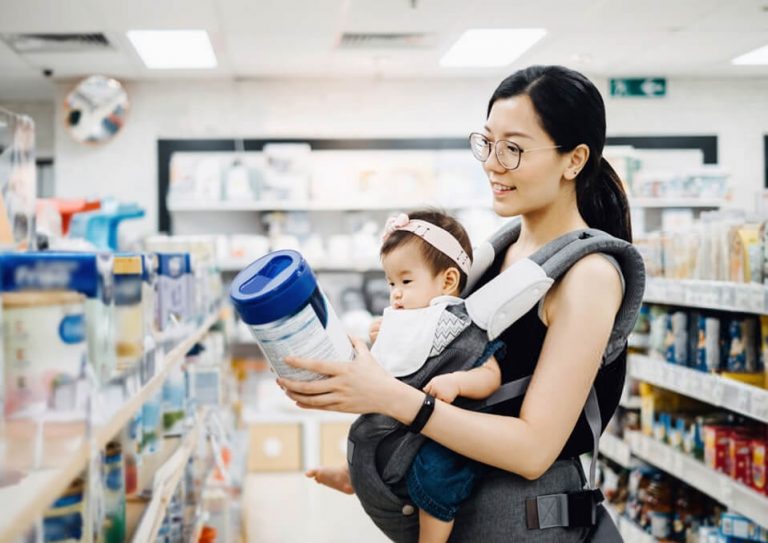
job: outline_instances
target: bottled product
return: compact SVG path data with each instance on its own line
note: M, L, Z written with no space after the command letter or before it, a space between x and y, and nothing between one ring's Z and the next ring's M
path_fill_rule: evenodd
M335 360L350 360L353 356L353 349L345 331L328 300L321 290L309 265L297 251L284 250L271 253L257 260L235 277L230 289L230 298L243 321L247 324L272 367L278 375L296 380L311 380L321 378L319 374L303 370L297 370L284 363L285 356L291 356Z
M652 477L646 488L646 497L644 511L647 521L645 524L650 527L651 536L661 539L669 538L672 534L672 529L674 498L674 489L669 479L664 474L656 472Z
M105 518L103 528L103 543L122 543L125 539L126 526L125 521L126 512L125 493L125 482L123 458L121 444L115 440L107 444L104 460L104 508Z

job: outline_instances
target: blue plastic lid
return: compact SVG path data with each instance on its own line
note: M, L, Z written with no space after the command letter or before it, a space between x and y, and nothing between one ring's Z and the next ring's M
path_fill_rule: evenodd
M230 299L244 322L255 325L272 322L293 314L307 303L317 287L316 279L309 265L298 252L291 250L280 250L268 254L258 259L238 274L232 283L230 289Z
M100 290L101 280L96 254L90 253L39 252L30 252L26 253L0 253L0 290L5 292L27 290L70 290L82 293L90 298L95 298Z
M157 253L158 263L158 274L164 276L173 278L177 278L182 276L190 271L190 261L188 253Z

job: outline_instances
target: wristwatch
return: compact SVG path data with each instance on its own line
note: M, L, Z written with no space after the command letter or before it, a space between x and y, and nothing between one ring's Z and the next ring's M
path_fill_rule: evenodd
M411 424L408 426L408 430L413 433L420 433L433 413L435 405L435 397L425 392L425 396L422 404Z

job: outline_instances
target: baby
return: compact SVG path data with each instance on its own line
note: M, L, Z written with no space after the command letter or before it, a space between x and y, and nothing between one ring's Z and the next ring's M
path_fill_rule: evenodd
M418 370L430 356L436 355L460 333L461 328L452 327L452 316L445 308L460 301L459 295L465 286L471 261L471 245L467 233L455 219L438 211L426 210L392 218L387 222L381 252L382 265L390 288L390 305L371 329L372 355L396 377L404 377ZM409 496L419 508L420 543L448 541L459 505L471 494L474 480L483 469L482 465L461 456L432 441L427 441L415 458L408 472L407 483ZM495 342L495 346L486 350L481 360L477 360L473 369L434 376L422 390L450 404L459 396L472 399L485 399L500 386L501 378L498 363L492 355L502 344Z

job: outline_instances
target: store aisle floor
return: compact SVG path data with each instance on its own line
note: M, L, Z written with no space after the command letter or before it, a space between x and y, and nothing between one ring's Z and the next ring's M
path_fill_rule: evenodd
M244 522L246 527L247 543L384 543L388 541L365 514L356 497L342 494L316 484L301 473L279 473L275 474L250 474L247 479L243 507Z

